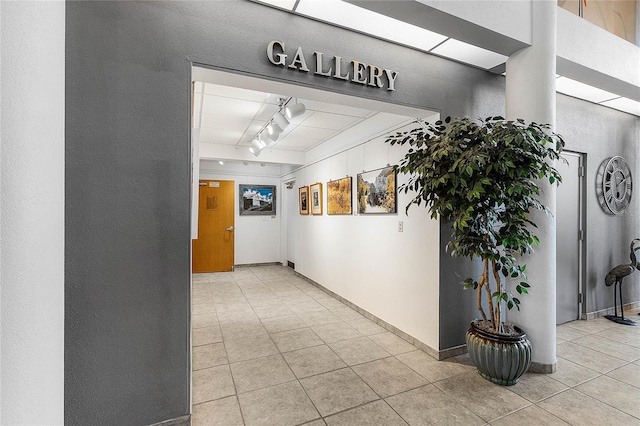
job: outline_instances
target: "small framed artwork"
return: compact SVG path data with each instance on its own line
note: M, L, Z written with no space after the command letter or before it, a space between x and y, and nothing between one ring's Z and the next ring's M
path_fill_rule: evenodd
M239 215L276 215L276 186L272 185L251 185L239 184Z
M309 188L308 186L304 186L299 188L299 210L301 215L308 215L309 213L309 202L308 204L309 196Z
M316 215L322 215L322 183L317 183L310 186L310 194L311 210L311 214Z
M393 166L361 173L357 175L357 206L359 214L397 214L397 200L396 173Z
M329 182L327 184L327 214L332 215L352 215L352 178L348 176L347 177Z

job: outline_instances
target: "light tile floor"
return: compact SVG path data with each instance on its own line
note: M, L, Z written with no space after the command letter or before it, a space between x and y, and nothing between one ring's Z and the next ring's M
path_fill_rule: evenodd
M574 321L557 327L558 372L550 375L527 373L515 386L501 387L482 379L464 356L440 362L361 315L294 274L290 268L278 266L241 267L230 273L193 274L193 425L275 425L330 425L496 425L640 425L640 328L616 324L603 318L590 321ZM625 314L639 320L636 310Z

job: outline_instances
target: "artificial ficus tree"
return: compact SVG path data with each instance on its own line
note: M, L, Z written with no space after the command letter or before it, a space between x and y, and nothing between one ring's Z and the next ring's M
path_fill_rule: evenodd
M397 133L385 140L392 145L409 145L408 151L397 167L400 172L409 175L408 181L398 188L405 192L414 191L416 195L406 207L407 212L412 205L426 205L433 219L438 216L452 222L453 231L447 249L451 255L482 259L483 271L479 279L468 278L463 281L464 288L477 290L477 307L487 330L494 332L504 332L500 314L503 303L509 309L520 308L520 300L511 292L507 283L515 282L514 288L518 295L527 294L530 288L526 273L526 265L518 263L520 256L533 252L533 246L541 243L534 233L536 226L531 217L532 209L551 213L539 200L542 183L559 184L562 178L554 165L564 146L564 140L546 124L526 123L521 119L510 121L498 116L476 121L465 118L447 118L443 121L424 123L412 130ZM485 312L482 302L484 293L489 312Z

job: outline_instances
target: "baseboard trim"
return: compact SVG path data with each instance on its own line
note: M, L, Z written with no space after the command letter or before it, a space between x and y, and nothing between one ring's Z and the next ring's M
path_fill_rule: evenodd
M362 315L366 318L372 321L428 354L438 360L449 358L466 352L466 345L461 346L441 351L432 348L416 338L381 319L355 304L311 279L295 271L295 275L303 279Z
M234 265L234 270L237 268L255 267L262 266L283 266L281 262L266 262L264 263L258 263L242 264L238 264Z
M467 348L466 344L462 344L464 345L461 345L439 351L437 359L442 360L446 359L467 353Z
M542 363L532 362L531 366L529 369L530 372L544 374L551 374L556 372L557 368L557 361L552 364L546 364Z
M592 312L580 314L580 320L591 320L596 319L600 317L604 317L606 315L613 315L615 312L615 307L610 307L612 308L608 308ZM629 310L633 309L640 308L640 301L636 301L624 304L624 310Z
M149 425L150 426L190 426L190 420L191 416L190 415L187 415L176 418L167 420Z

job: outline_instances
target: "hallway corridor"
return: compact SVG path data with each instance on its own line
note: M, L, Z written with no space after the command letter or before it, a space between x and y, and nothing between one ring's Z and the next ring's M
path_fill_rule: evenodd
M508 387L497 386L481 378L465 356L440 362L363 316L295 274L292 269L281 266L238 267L233 273L193 274L192 319L193 425L249 426L260 425L354 426L359 425L513 425L640 425L640 328L619 325L602 318L591 321L575 321L557 327L558 372L548 375L527 373L516 386ZM640 320L635 311L625 313Z

